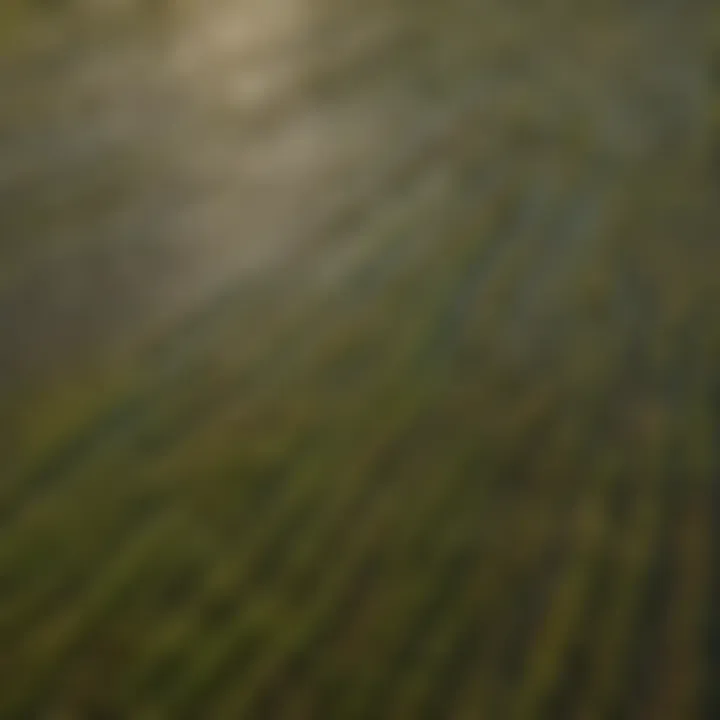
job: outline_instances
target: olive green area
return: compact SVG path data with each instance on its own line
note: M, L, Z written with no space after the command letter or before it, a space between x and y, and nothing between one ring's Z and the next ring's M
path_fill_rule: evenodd
M121 23L48 3L4 3L0 15L0 440L0 717L441 720L615 719L708 720L720 717L720 20L711 2L266 0L255 21L247 4L210 0L150 19L132 9ZM258 47L244 51L243 22L274 29L280 16L290 29L250 33ZM259 67L269 89L255 95L241 83Z

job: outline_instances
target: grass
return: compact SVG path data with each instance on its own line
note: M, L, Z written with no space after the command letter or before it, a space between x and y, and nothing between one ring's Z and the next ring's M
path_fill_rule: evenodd
M101 197L83 192L98 169L57 152L26 157L27 190L0 184L0 211L11 231L0 239L0 323L8 339L0 352L0 475L0 715L153 718L570 718L651 717L658 720L708 720L717 716L719 543L717 517L720 258L716 160L718 88L708 79L714 50L710 8L623 8L606 5L463 3L457 0L439 10L429 3L360 6L350 2L318 7L305 28L313 38L266 54L296 53L300 76L242 115L225 87L162 74L139 105L141 128L110 139ZM291 194L309 193L287 234L301 239L281 259L250 276L229 272L223 285L179 310L146 320L172 291L171 271L189 283L203 255L175 256L174 246L221 248L213 236L239 237L248 208L224 208L220 225L171 222L223 188L240 207L243 148L278 144L311 113L331 118L336 107L372 110L373 152L352 154L325 135ZM17 84L0 122L0 159L41 140L60 151L78 140L54 100L78 123L91 121L70 60L61 86ZM146 243L154 266L134 281L115 276L114 265ZM243 63L226 52L204 56L196 71L221 83ZM64 231L40 210L53 204L52 177L65 178ZM237 162L226 168L198 162L217 138ZM111 47L145 47L129 23ZM193 41L180 18L163 42ZM283 207L285 178L274 177L271 193ZM120 92L109 79L100 101ZM40 42L22 56L45 58ZM305 222L317 205L320 222Z

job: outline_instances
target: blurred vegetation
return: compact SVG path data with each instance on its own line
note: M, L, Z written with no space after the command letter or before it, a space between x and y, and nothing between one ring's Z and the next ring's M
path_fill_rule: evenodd
M428 2L317 2L295 31L306 39L266 54L290 53L299 72L248 119L230 101L242 63L219 30L196 57L187 50L222 3L207 3L163 39L185 50L182 83L152 70L159 60L129 26L103 51L68 20L63 48L46 51L39 41L2 78L8 85L0 120L0 521L0 717L476 719L649 718L656 720L710 720L720 716L720 208L720 19L710 3ZM177 301L203 253L184 258L174 245L222 248L214 233L242 245L250 211L237 170L265 140L272 149L303 121L310 112L322 139L308 155L330 157L327 172L286 163L296 215L285 231L299 238L280 261L252 274L234 274L174 313L157 308ZM361 132L331 144L337 106L352 117L368 107L382 118L366 151ZM265 174L268 227L280 212L284 176ZM26 16L26 5L6 4L0 12L1 43ZM77 79L115 54L121 63L96 86ZM112 122L131 104L139 120L124 127ZM323 223L304 226L316 198ZM55 62L71 46L72 62Z

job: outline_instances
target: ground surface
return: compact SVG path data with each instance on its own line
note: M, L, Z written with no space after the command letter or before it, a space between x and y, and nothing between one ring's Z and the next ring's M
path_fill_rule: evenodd
M489 719L636 718L683 720L720 717L720 491L720 59L711 3L449 2L288 0L185 4L58 8L7 4L0 44L0 717Z

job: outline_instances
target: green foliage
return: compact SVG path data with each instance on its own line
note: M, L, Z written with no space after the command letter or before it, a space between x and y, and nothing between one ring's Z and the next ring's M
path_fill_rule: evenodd
M312 42L291 45L299 77L271 87L261 108L231 106L238 70L221 33L192 55L217 7L206 5L173 29L179 46L146 47L129 25L103 52L85 28L64 69L38 46L26 52L53 81L25 66L0 117L0 159L15 162L19 189L0 190L0 213L8 230L0 239L0 325L8 331L1 351L0 540L0 716L237 718L603 718L619 716L693 720L713 717L713 662L705 640L718 625L716 500L720 291L717 192L704 149L720 118L707 96L707 58L692 40L708 18L699 6L683 9L682 28L664 4L453 2L447 3L316 3ZM280 260L252 273L221 272L227 244L248 244L255 215L242 202L255 151L281 167L263 175L273 229L297 242ZM95 86L89 68L115 53L122 69ZM308 154L286 138L306 126L309 109L316 125ZM124 125L111 113L131 106L141 123ZM364 125L333 144L333 136L360 115ZM7 6L5 29L21 21L20 6ZM190 282L209 267L211 291ZM159 57L186 60L174 76ZM290 185L292 222L280 222ZM194 289L179 310L177 284ZM268 57L288 50L281 32Z

